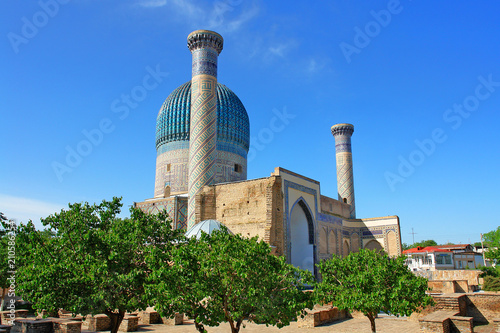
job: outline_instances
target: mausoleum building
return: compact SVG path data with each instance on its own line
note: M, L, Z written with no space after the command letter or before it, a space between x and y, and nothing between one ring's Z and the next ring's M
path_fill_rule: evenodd
M398 217L357 218L355 208L353 163L351 143L354 128L353 124L338 124L331 127L336 158L337 169L338 199L322 196L318 181L279 167L267 177L247 180L247 157L250 139L250 123L248 114L242 102L232 90L217 81L218 57L223 48L223 37L216 33L206 30L196 30L188 36L188 47L192 54L192 79L181 85L168 96L159 111L156 126L156 147L157 153L154 197L134 205L145 211L154 212L166 209L172 219L174 228L187 229L204 220L216 220L227 226L231 232L251 237L257 236L270 244L275 255L284 255L291 264L313 271L316 263L333 255L343 256L362 248L383 249L391 255L401 255L401 237Z

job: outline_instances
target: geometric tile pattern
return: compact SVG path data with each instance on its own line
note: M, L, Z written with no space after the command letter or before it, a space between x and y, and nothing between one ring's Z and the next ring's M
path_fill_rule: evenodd
M188 230L195 224L195 197L204 186L213 184L216 171L217 147L217 59L223 47L223 40L221 36L213 31L199 30L188 35L188 47L192 54L191 106L190 115L189 141L188 190Z
M195 197L201 190L204 185L212 185L216 170L216 132L217 97L215 89L217 82L215 77L208 75L197 75L192 78L191 111L190 137L189 160L188 193L189 197L188 206L188 229L194 225L195 221Z
M157 156L156 163L155 189L154 198L163 197L166 182L170 183L170 193L172 194L188 192L188 170L189 148L189 142L186 142L187 147L183 149L173 150L165 150L162 154ZM217 145L216 174L215 173L214 183L222 183L239 181L247 179L247 163L246 154L244 157L239 154L221 149L227 149L229 145L220 146L218 141ZM234 169L236 163L242 167L239 173ZM174 143L170 143L162 146L167 146ZM167 168L170 163L170 170Z
M183 84L172 92L166 99L159 111L156 124L156 144L157 154L161 154L166 149L179 149L177 148L170 148L164 144L189 141L190 129L191 95L191 81ZM236 94L223 84L217 82L217 134L218 140L230 143L233 146L240 148L237 153L246 155L249 149L250 135L249 117L243 104Z
M333 216L328 214L318 213L318 217L317 220L322 222L326 222L331 224L335 224L339 226L343 226L343 222L341 218L336 216Z
M172 221L172 227L178 229L182 229L186 230L187 224L187 202L186 198L179 197L174 199L169 199L161 201L149 202L147 201L139 203L135 203L135 207L136 207L147 213L153 214L157 214L162 211L166 210L169 216Z
M188 148L184 149L167 151L157 157L156 162L155 190L154 197L163 197L166 184L169 183L171 194L182 193L187 192L188 184L187 185L188 175Z
M345 202L351 206L350 213L351 218L356 218L355 207L354 187L353 174L353 167L351 145L351 138L354 128L352 124L339 124L332 126L331 130L335 139L337 174L338 196L340 201Z

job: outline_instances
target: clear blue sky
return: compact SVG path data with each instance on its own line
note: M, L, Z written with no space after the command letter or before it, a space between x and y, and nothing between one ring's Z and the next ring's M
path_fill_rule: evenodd
M230 0L204 1L182 0L64 0L2 1L0 13L0 100L1 124L0 209L9 217L24 221L47 216L72 202L96 202L122 195L127 215L127 206L153 196L155 171L155 122L160 106L171 91L191 78L191 55L186 46L186 36L195 29L211 29L222 34L226 42L219 58L219 80L239 95L250 116L252 143L256 148L249 164L248 179L268 176L277 165L320 181L322 194L336 198L334 143L329 127L344 122L355 124L353 139L354 177L358 217L400 216L403 242L412 243L411 228L416 232L415 240L434 239L439 242L476 242L480 233L495 229L499 224L500 116L500 4L496 1L470 2L386 1L368 2L338 1L321 2ZM272 118L285 111L289 115L280 131L269 131ZM70 150L83 152L85 156L67 158ZM93 133L93 144L84 134Z

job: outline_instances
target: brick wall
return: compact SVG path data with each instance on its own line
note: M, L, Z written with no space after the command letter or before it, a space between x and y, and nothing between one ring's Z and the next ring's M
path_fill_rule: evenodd
M437 332L444 333L448 333L450 328L450 322L451 321L447 320L443 322L420 322L420 332L423 333L439 333Z
M275 247L274 253L278 255L284 255L283 204L283 196L281 190L281 178L276 175L271 177L204 187L200 194L196 198L196 223L208 219L215 219L226 225L234 233L249 237L257 236L271 245Z
M444 293L446 294L451 293L455 293L455 287L453 281L433 281L429 280L428 283L428 287L431 288L433 293Z
M435 271L426 271L414 272L417 276L421 276L425 277L429 280L440 281L455 281L466 280L469 287L470 286L478 286L478 277L482 272L479 270L437 270Z
M467 316L473 317L475 322L480 322L484 323L489 322L493 322L493 319L500 317L500 294L488 293L468 293L467 296Z
M340 216L346 218L350 218L350 205L326 196L322 195L321 196L321 211Z

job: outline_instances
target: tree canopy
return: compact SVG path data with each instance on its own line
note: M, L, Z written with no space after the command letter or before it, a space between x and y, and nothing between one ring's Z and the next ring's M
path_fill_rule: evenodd
M361 312L370 319L372 332L376 332L375 319L378 313L382 311L386 313L396 315L408 315L422 307L432 303L432 298L426 294L427 288L427 279L415 276L404 263L406 257L390 257L385 253L363 249L356 253L350 253L345 259L335 256L318 264L319 270L323 280L316 285L315 294L318 303L326 303L331 302L340 309L356 310Z
M118 197L110 201L104 201L100 204L70 204L68 210L64 210L41 220L49 231L37 231L31 221L26 225L20 225L17 230L18 286L24 299L32 302L35 309L44 309L50 312L56 312L60 308L82 315L104 313L111 317L112 333L116 333L126 311L145 309L149 304L144 296L144 289L147 277L151 273L145 262L145 257L152 247L166 253L179 232L171 229L167 214L149 215L135 208L130 209L131 217L124 219L116 217L122 205Z
M10 283L9 279L12 275L16 268L15 265L15 257L12 252L9 256L9 250L15 249L15 241L13 241L15 226L14 221L9 221L1 211L0 214L0 223L1 227L0 232L0 294L1 298L0 307L0 311L4 310L4 302L6 294L5 289L9 287Z
M483 234L484 243L488 248L488 249L485 253L486 258L499 261L500 259L500 226L495 230L493 230L487 233Z
M403 250L407 250L413 248L419 247L436 246L438 245L436 241L432 240L422 240L424 241L417 242L413 244L411 244L403 243L402 246ZM449 244L451 244L450 242Z
M286 263L284 258L272 255L268 244L255 238L250 239L228 233L224 229L211 235L205 234L198 240L192 238L179 243L171 252L171 256L159 251L151 252L147 262L154 268L153 282L149 284L149 293L155 301L155 308L163 316L171 317L175 312L184 313L195 320L196 329L200 332L205 332L204 326L217 326L223 322L229 322L232 332L239 332L244 318L254 322L281 327L288 325L307 307L313 306L310 292L304 292L305 283L312 283L312 273L294 267Z

